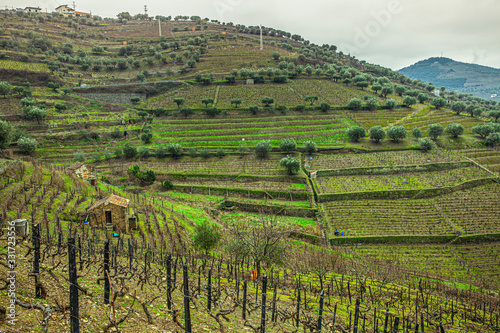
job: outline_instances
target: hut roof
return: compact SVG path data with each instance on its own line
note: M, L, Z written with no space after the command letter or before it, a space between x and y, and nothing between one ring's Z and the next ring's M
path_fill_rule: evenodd
M85 164L81 162L76 162L68 166L68 169L71 170L75 170L79 168Z
M112 204L123 207L128 207L129 203L129 199L127 199L113 194L98 201L91 206L88 210L89 211L93 210L102 205L108 203L108 204Z

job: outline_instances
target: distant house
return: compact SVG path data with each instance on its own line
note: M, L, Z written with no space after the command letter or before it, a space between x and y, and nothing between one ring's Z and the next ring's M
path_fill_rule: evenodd
M76 162L68 166L68 171L69 170L74 173L77 177L88 181L94 186L96 185L96 178L93 169L88 167L85 163L81 162Z
M105 228L109 231L115 231L123 233L127 233L131 230L136 228L135 223L135 218L129 218L129 200L125 198L114 195L110 195L93 204L86 212L94 226L101 228Z
M85 16L90 17L92 16L91 13L76 11L72 8L67 5L60 5L55 9L57 13L63 14L63 15L67 16L71 15L80 16Z
M61 5L55 8L56 12L65 15L73 15L75 11L73 10L75 9L71 8L67 5Z
M24 12L29 13L37 13L41 12L41 8L37 7L25 7L24 10Z

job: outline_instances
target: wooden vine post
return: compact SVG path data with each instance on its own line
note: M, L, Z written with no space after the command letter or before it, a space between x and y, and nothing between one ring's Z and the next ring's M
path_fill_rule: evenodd
M188 277L187 266L185 263L183 266L183 283L184 305L185 327L185 333L191 333L192 328L191 327L191 321L189 300L190 296L189 294Z
M108 277L109 275L109 241L105 241L104 252L104 304L109 304L110 289L110 285Z
M261 333L265 333L266 313L266 304L267 280L267 276L263 276L262 283L262 295L261 314Z
M75 238L68 238L68 252L69 266L70 298L70 317L71 333L79 333L79 298L78 289L77 274L76 257Z

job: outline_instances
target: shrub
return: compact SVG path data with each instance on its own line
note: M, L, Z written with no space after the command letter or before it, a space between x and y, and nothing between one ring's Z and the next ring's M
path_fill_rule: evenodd
M112 131L110 135L112 136L110 137L117 138L121 138L123 136L123 132L119 129L116 129Z
M152 138L153 136L151 132L146 132L141 135L141 140L142 140L144 144L148 144L151 143Z
M295 151L297 146L295 141L291 138L289 139L285 139L281 140L280 145L279 143L279 148L281 152L288 153Z
M249 149L246 145L242 144L240 144L237 149L237 150L241 157L242 157L248 153Z
M495 132L496 133L494 133L489 134L486 140L487 145L492 146L498 145L500 142L500 134Z
M259 112L259 107L257 106L251 106L250 108L249 106L249 110L253 115L257 114L258 110Z
M301 164L299 159L295 157L291 157L289 154L287 157L281 159L280 161L280 165L281 167L286 169L288 174L292 175L296 173L300 170Z
M305 105L301 104L299 104L296 106L296 110L301 112L305 110L306 106L305 108Z
M137 148L130 143L128 143L124 145L123 149L123 153L126 158L134 158L137 154Z
M372 111L376 109L377 109L378 105L378 98L374 97L371 97L367 99L366 105L368 109Z
M78 162L84 162L85 160L85 153L82 151L78 151L73 154L73 161Z
M110 160L112 158L113 154L110 150L106 149L103 153L105 160Z
M150 151L149 147L143 147L145 146L138 148L138 153L139 157L144 158L148 158L150 155Z
M114 149L114 156L117 158L121 158L123 155L123 150L119 147L118 147Z
M138 116L139 116L144 120L147 115L148 117L148 112L144 111L140 111L138 112Z
M167 150L165 146L160 146L156 149L155 154L155 156L158 158L162 158L166 157L167 153Z
M13 127L9 122L0 120L0 149L4 149L8 147L12 139L14 133L13 132Z
M309 141L311 140L304 142L304 150L307 154L311 155L317 152L317 150L316 143L313 141Z
M435 140L440 136L443 135L444 130L443 126L442 126L438 124L432 124L428 126L428 135Z
M402 126L390 126L387 130L387 136L391 138L394 142L398 142L406 138L407 132L406 128L405 128Z
M199 150L201 151L199 152L201 157L206 158L210 157L211 155L211 153L209 149L207 148L203 148Z
M57 111L62 111L67 109L67 106L64 104L55 104L55 109L59 110Z
M171 180L165 180L162 184L161 186L163 190L169 190L173 189L173 184Z
M490 134L494 132L494 130L492 126L488 125L478 125L471 128L472 132L477 134L483 138L483 139L487 137Z
M226 154L226 153L224 149L222 148L218 148L216 151L215 155L220 158L221 158L227 155Z
M16 142L22 137L29 137L27 131L18 127L13 127L12 136L12 142ZM0 126L0 138L2 137L2 133L1 135L2 129L2 125L1 125ZM2 148L2 146L0 143L0 148ZM0 125L1 123L1 121L0 120ZM1 142L1 138L0 140Z
M350 100L347 106L348 109L356 111L361 109L362 105L362 101L361 100L357 98L354 98Z
M177 143L172 143L167 146L167 150L172 157L176 159L182 156L183 152L183 149L181 144Z
M207 116L211 117L215 117L216 115L220 113L220 112L217 108L213 107L211 108L209 108L204 111L206 112Z
M362 138L366 136L366 132L364 128L359 126L352 126L354 127L350 127L346 132L347 137L348 135L349 140L353 142L357 142Z
M417 128L415 128L412 130L412 134L414 138L418 139L422 137L422 133L421 129Z
M193 238L193 243L196 248L208 254L209 251L215 247L221 238L221 234L216 224L210 224L206 221L203 221L195 226Z
M263 99L262 97L262 103L266 106L264 107L269 107L270 105L274 103L274 98L268 97L264 97Z
M35 151L38 147L38 142L34 139L32 139L28 137L22 137L17 141L17 145L21 153L26 154L30 154Z
M458 138L458 136L463 134L464 133L464 129L463 125L456 123L452 123L446 126L445 133L446 133L450 135L454 138Z
M320 108L320 109L322 112L326 112L330 110L331 108L331 106L327 103L321 103Z
M256 144L255 151L256 156L260 158L266 158L272 150L272 145L271 147L270 141L266 140L262 140Z
M279 104L278 109L282 114L286 114L287 108L287 106L285 105L280 105Z
M190 147L189 152L190 157L194 158L197 157L198 153L196 148L191 148Z
M133 97L129 99L131 100L130 101L135 104L139 103L141 99L138 97Z
M93 152L92 156L92 160L96 162L100 161L101 159L101 154L98 152Z
M381 126L375 126L371 128L370 127L369 133L371 141L372 140L377 143L384 139L386 134L384 130Z
M422 138L418 140L419 144L420 150L426 151L426 152L431 150L435 148L436 146L435 142L429 138L425 137L427 138Z
M403 99L403 104L407 106L411 106L416 104L417 102L417 98L410 96L405 96Z
M195 113L194 112L191 108L187 107L183 107L185 108L181 108L180 113L186 117L186 118L191 115Z
M443 107L447 104L447 101L444 99L440 97L435 97L431 99L431 104L437 109L439 109Z

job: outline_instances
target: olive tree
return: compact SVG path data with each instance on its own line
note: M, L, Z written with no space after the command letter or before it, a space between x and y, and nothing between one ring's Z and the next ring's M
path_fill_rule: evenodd
M442 125L436 124L432 124L428 126L428 134L432 139L436 140L439 136L443 135L444 129Z
M423 138L419 139L419 146L420 150L422 150L426 152L431 150L435 148L436 146L435 142L431 140L432 139L425 137L427 138Z
M457 138L464 133L464 129L463 125L456 123L450 123L445 129L445 133L448 134L454 138Z
M177 143L172 143L167 146L166 149L171 156L176 159L182 156L183 152L183 148L181 144Z
M357 126L352 126L354 127L350 127L346 132L347 137L348 135L349 140L353 142L357 142L362 138L366 136L366 131L363 127Z
M205 219L202 223L196 224L193 235L193 243L196 248L204 252L208 256L209 251L216 247L222 235L219 228L216 224L207 222Z
M292 175L296 173L300 170L301 164L299 159L295 157L291 157L290 155L286 155L288 156L280 160L280 165L281 167L286 169L288 174Z
M306 153L310 155L311 155L317 152L317 150L316 143L313 141L309 141L311 140L304 142L304 146L303 148Z
M13 134L13 127L9 122L0 120L0 149L4 149L8 147L11 142Z
M372 140L376 143L378 143L385 138L386 133L385 133L384 129L380 126L375 126L371 128L370 127L369 133L371 141Z
M17 142L17 146L22 154L30 154L35 151L38 147L38 143L36 139L34 139L27 137L21 137Z
M281 140L280 145L279 143L279 148L281 152L288 153L292 152L296 150L297 145L294 139L290 138L289 139L285 139Z
M272 147L269 140L263 140L259 142L258 142L255 147L255 153L257 157L262 158L268 157L269 153L272 151Z
M387 130L387 136L392 139L396 143L404 139L407 135L407 129L402 126L390 126Z

